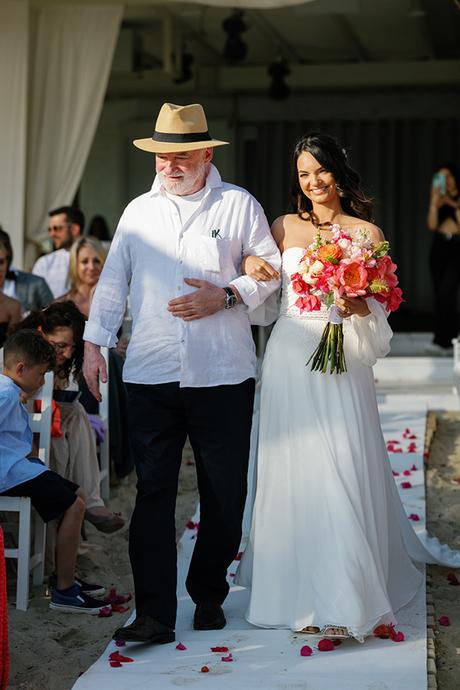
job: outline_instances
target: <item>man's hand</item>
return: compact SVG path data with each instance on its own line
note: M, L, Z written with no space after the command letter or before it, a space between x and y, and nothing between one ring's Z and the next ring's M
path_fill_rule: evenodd
M171 300L168 304L168 310L173 316L181 318L186 321L196 320L213 314L223 309L225 305L225 291L221 288L207 281L202 280L185 278L185 283L198 289L194 292Z
M100 351L100 347L90 342L85 342L84 358L83 371L84 377L88 386L89 390L98 402L101 402L102 398L99 388L99 380L105 383L107 380L107 368L105 360Z

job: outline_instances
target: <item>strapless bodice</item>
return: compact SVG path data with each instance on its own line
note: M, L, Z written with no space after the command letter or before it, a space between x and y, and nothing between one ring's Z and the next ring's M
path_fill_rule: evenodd
M282 259L282 287L280 309L279 315L295 318L308 319L317 319L328 320L328 309L322 304L321 309L317 311L307 312L301 313L295 303L299 296L292 288L291 275L297 272L299 263L306 249L299 247L290 247L283 252Z

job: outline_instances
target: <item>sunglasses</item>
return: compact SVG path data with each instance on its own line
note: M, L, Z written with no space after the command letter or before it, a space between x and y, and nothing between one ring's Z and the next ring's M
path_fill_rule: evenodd
M52 225L48 227L48 232L59 231L67 227L69 227L73 224L68 222L60 225Z

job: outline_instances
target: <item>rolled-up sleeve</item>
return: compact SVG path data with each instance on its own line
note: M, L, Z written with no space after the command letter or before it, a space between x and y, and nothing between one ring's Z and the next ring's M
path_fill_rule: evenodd
M129 220L129 215L127 208L121 218L111 245L110 250L93 297L88 321L85 328L84 339L95 344L112 348L117 345L117 333L123 320L132 272L131 261L127 231Z
M279 271L281 266L281 258L279 250L273 238L266 218L262 208L256 200L252 198L251 211L251 231L243 238L243 256L251 255L261 257ZM253 311L258 307L273 293L280 287L280 278L268 281L258 281L247 275L241 275L230 282L238 291L249 312Z

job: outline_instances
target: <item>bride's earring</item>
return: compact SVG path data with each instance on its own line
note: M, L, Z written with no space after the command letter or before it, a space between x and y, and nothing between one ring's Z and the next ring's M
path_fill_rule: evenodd
M340 197L344 197L345 195L344 191L341 188L338 184L335 184L336 189L338 194Z

